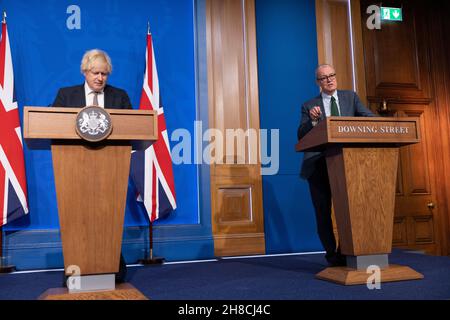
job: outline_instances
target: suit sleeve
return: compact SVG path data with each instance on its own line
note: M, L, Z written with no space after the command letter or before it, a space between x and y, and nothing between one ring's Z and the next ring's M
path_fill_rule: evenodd
M305 136L313 127L310 116L309 115L309 108L304 104L302 105L301 120L300 125L298 128L297 133L297 137L299 140Z
M65 104L65 99L63 94L62 89L59 89L56 97L52 105L52 107L64 107L66 103Z
M354 93L354 102L355 114L356 116L371 117L375 117L376 115L370 110L366 107L364 105L356 93Z
M122 98L122 108L127 109L132 109L132 106L128 95L124 90Z

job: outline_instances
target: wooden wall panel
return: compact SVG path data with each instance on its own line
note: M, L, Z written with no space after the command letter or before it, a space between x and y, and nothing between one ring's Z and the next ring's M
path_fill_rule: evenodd
M332 43L332 53L331 51L332 58L331 60L339 77L339 87L342 89L353 89L353 81L352 58L350 38L348 8L347 2L337 1L328 1L330 20L330 27Z
M359 0L315 0L316 12L316 22L318 54L318 64L332 64L336 70L339 89L344 89L353 90L357 92L362 102L370 108L367 104L366 93L366 84L364 58L361 26L363 25L361 20ZM332 221L336 239L339 238L333 209Z
M370 102L376 97L382 97L387 100L394 100L400 97L412 99L419 99L430 98L430 81L428 72L429 52L423 44L423 20L417 16L414 6L410 4L402 6L402 1L391 1L392 6L403 7L403 14L404 20L400 22L390 22L382 21L380 30L370 30L363 27L363 36L365 57L367 90L368 98ZM361 12L363 18L367 17L364 10L374 1L368 0L361 0ZM385 2L383 6L389 6Z
M450 13L450 1L434 1L432 2L425 2L426 10L421 10L428 21L427 37L430 41L431 69L432 67L431 75L433 79L433 92L435 107L435 112L432 113L433 126L430 133L435 137L434 142L435 148L438 152L433 152L433 160L437 169L436 181L437 189L435 206L443 213L436 231L437 237L441 239L441 254L450 255L450 160L450 134L450 87L448 84L450 81L450 21L448 17Z
M398 241L393 241L394 246L409 248L419 248L427 251L431 253L436 253L436 248L435 227L438 223L438 211L433 209L431 213L427 205L433 202L436 197L431 177L434 170L430 155L430 134L426 131L429 114L429 105L400 104L392 103L390 109L394 116L403 117L419 117L421 142L417 144L402 147L400 151L400 160L399 167L401 168L402 174L398 176L397 189L404 191L396 194L396 204L395 215L397 224L395 232L401 232L402 238Z
M216 256L223 256L249 254L261 254L265 252L264 228L262 198L262 183L258 153L259 137L259 111L254 0L207 0L207 40L208 62L209 127L220 130L224 139L221 156L214 155L217 161L211 164L212 224ZM228 136L226 130L240 130L252 137L243 139L244 143L238 144L232 132Z
M334 65L338 76L338 85L340 89L347 89L356 91L359 95L363 103L367 103L366 96L366 88L364 59L361 27L363 24L361 20L359 0L316 0L316 21L318 48L318 61L320 65L326 63Z
M386 109L377 109L387 116L412 116L420 118L421 132L421 144L402 148L397 190L394 232L394 245L411 249L418 249L437 254L448 254L450 239L448 232L450 225L448 199L450 185L448 160L450 156L448 141L449 88L446 84L449 80L448 72L442 72L450 69L448 59L444 53L448 51L445 44L445 25L450 31L450 25L446 17L450 11L450 6L439 5L435 2L431 5L425 1L415 0L408 1L388 0L382 6L403 7L403 22L381 22L381 30L372 30L362 27L364 46L368 101L373 105L385 104ZM369 5L378 4L371 0L360 0L361 20L368 18L365 10Z

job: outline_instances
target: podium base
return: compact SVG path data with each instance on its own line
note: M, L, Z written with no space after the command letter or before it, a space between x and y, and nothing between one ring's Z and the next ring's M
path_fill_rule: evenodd
M153 257L153 258L142 259L138 261L139 264L148 265L152 265L163 264L164 262L164 258L157 257Z
M346 267L329 267L318 273L316 277L320 279L333 282L344 285L353 285L366 284L369 277L374 275L363 270L359 270ZM424 279L423 275L406 266L396 265L390 265L386 268L380 270L380 282L386 282Z
M85 292L73 293L69 293L67 288L54 288L46 290L45 292L38 297L38 300L150 300L133 286L128 283L124 283L116 286L116 290L101 291Z
M0 265L0 273L10 273L14 271L15 271L15 266L11 265Z

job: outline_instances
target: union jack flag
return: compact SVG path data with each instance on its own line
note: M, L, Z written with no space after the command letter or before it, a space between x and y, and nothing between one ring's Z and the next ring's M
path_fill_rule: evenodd
M14 80L9 39L6 22L4 19L2 25L2 31L0 43L0 163L0 193L2 197L0 200L0 227L28 213L26 181L21 130L19 118L18 105L14 98Z
M159 83L154 53L151 33L149 31L147 35L146 67L143 87L140 104L140 109L149 110L156 110L158 119L158 140L154 142L151 146L144 151L137 151L132 154L130 174L146 210L151 222L167 216L172 210L176 209L176 198L171 155L163 108L160 106Z

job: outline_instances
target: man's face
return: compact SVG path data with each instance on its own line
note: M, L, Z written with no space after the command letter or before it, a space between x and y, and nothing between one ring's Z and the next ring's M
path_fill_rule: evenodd
M334 69L330 66L323 66L318 70L317 75L317 80L316 78L317 83L320 87L324 93L331 95L337 90L337 86L336 73Z
M109 73L107 64L101 60L95 60L92 64L90 69L84 73L85 79L89 87L94 91L99 92L103 90L106 84Z

